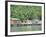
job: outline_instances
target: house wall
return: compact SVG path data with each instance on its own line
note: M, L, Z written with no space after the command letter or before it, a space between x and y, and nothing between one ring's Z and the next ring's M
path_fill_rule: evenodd
M16 24L18 22L15 20L10 20L10 24Z
M26 23L25 21L21 22L20 20L10 20L10 23L13 24L32 24L32 21L30 20L26 20Z

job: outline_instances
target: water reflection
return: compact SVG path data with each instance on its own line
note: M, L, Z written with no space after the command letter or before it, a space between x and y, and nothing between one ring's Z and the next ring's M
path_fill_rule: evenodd
M11 25L11 32L17 32L28 31L40 31L41 29L41 24L19 24L15 25Z

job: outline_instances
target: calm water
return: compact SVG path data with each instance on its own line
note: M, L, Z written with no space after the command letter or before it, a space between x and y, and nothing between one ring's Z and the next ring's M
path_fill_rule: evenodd
M11 32L17 32L28 31L40 31L41 29L41 25L12 25L11 28Z

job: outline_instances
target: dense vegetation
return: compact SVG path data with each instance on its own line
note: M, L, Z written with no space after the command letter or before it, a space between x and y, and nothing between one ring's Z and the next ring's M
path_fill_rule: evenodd
M28 19L29 20L36 19L36 18L41 20L41 13L42 15L41 11L41 9L42 11L41 6L30 6L26 5L28 6L24 5L12 5L10 6L11 14L11 18L17 18L21 20L22 21L23 20L27 20Z

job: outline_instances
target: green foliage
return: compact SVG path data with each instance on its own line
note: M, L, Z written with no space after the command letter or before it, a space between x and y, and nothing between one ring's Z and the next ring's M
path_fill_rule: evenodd
M17 18L21 20L21 21L29 19L29 20L37 18L41 18L41 9L42 11L41 6L32 6L20 5L12 5L10 6L11 14L11 18Z

